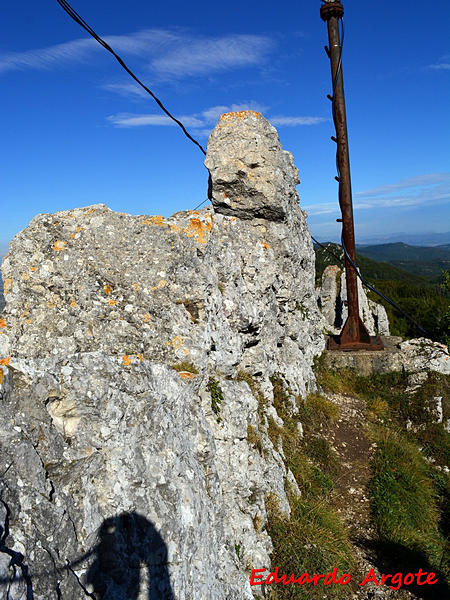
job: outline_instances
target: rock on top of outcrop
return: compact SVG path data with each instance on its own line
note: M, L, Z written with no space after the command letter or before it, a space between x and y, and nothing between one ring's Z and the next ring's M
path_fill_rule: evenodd
M293 208L297 206L299 198L295 185L299 182L297 169L294 164L292 154L283 150L276 130L260 113L252 111L230 112L221 116L209 139L205 165L210 172L212 179L213 206L217 212L227 215L233 215L241 219L262 218L274 221L281 221L286 219Z

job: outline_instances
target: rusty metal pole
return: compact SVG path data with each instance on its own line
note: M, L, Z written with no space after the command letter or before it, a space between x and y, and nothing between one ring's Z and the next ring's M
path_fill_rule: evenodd
M325 48L330 59L333 88L333 94L331 98L333 105L333 118L336 130L336 138L332 138L337 144L337 161L339 172L339 200L342 216L342 240L349 257L356 265L356 257L350 167L345 100L342 64L342 49L340 37L339 20L343 17L344 9L340 0L324 0L320 13L322 19L327 22L329 44L329 48ZM348 315L340 336L330 339L329 349L382 349L381 339L372 339L359 316L357 274L346 254L345 263Z

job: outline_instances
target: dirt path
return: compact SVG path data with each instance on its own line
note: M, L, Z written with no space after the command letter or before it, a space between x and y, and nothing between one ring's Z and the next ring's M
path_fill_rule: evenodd
M350 396L338 394L327 394L327 398L338 406L340 414L338 419L329 430L322 433L339 456L342 469L335 482L335 488L331 497L331 503L341 515L349 530L357 555L359 573L353 577L359 583L369 571L373 567L378 579L380 572L376 566L377 556L373 549L377 534L371 526L370 511L370 503L368 495L368 485L370 478L370 461L376 449L376 445L368 438L366 408L363 400ZM374 584L370 583L363 587L359 587L353 598L360 600L374 600L378 599L397 600L416 600L420 597L413 594L404 589L395 591L386 586L378 587Z

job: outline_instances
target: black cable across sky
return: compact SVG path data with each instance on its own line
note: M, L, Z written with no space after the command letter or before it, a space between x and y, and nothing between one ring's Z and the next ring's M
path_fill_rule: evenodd
M108 43L99 36L84 20L72 7L66 0L57 0L58 4L62 7L67 14L96 40L101 45L116 58L119 63L127 72L147 93L151 95L163 112L180 127L188 139L190 139L206 156L206 151L200 143L189 134L182 122L177 119L167 110L163 104L149 88L144 84L140 80L127 66L118 54L110 47Z

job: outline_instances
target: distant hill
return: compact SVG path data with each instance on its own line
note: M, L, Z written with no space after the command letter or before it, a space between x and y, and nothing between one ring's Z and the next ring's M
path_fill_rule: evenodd
M403 281L422 286L426 286L430 285L430 281L423 277L412 274L412 273L397 267L387 262L380 262L381 259L377 260L362 255L358 246L357 259L357 263L363 276L371 280L380 280ZM342 248L339 244L331 243L325 244L327 250L318 246L315 247L316 259L316 280L320 279L325 268L331 264L343 265L344 255ZM341 261L339 264L337 257Z
M361 245L367 245L384 244L400 242L416 246L437 246L445 244L450 244L450 232L440 233L435 233L409 234L405 232L399 232L382 235L381 234L370 237L363 238L359 237L358 240Z
M402 242L394 243L374 245L357 245L357 251L359 254L374 260L389 263L394 266L419 276L430 279L434 279L439 278L443 270L450 270L450 245L446 244L432 247L420 246L412 246Z

